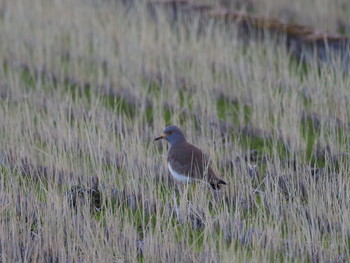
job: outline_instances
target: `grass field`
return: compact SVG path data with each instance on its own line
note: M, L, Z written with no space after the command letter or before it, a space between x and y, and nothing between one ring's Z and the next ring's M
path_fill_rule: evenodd
M165 12L158 11L156 21L142 2L130 8L117 1L50 0L0 1L0 262L345 262L350 260L349 149L350 78L337 64L302 63L289 55L285 47L270 40L244 42L230 29L210 23L200 31L198 20L170 23ZM166 164L168 145L164 142L152 142L168 124L176 124L184 130L189 142L198 146L211 156L215 170L228 184L221 193L214 192L205 185L180 186L169 177ZM331 1L309 1L328 3L314 10L300 7L304 1L299 0L289 10L295 10L296 20L305 17L306 9L314 12L308 18L311 25L316 25L322 15L327 16L328 6L334 6L328 17L323 17L322 29L336 30L335 21L342 20L349 8L346 0L336 5ZM67 194L73 185L91 186L93 177L97 177L102 198L102 209L92 209L88 195L73 208ZM263 5L253 3L257 13L263 13ZM278 1L283 10L288 10L288 2ZM275 0L266 1L273 12Z

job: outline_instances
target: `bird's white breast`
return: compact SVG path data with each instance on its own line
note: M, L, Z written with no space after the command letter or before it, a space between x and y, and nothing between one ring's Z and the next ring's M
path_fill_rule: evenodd
M174 178L176 180L181 182L185 182L187 183L191 182L191 178L187 176L182 175L178 173L174 170L172 168L169 162L168 163L168 168L171 174Z

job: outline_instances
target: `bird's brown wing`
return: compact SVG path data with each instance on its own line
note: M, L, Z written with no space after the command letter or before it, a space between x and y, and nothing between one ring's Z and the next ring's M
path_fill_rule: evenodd
M219 179L211 167L210 162L208 156L204 155L201 150L194 146L186 142L182 142L170 148L168 155L168 160L173 170L180 174L184 176L188 176L192 178L204 180L208 182L214 189L220 189L220 184L226 184L223 180Z
M213 173L208 160L198 148L186 142L180 143L174 146L169 150L168 157L168 161L173 169L180 174L185 176L189 176L193 178L203 179L204 174L209 174Z

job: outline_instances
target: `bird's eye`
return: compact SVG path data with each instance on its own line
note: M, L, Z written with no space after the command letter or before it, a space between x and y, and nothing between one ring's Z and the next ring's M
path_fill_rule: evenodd
M172 131L167 132L168 135L171 135L172 133Z

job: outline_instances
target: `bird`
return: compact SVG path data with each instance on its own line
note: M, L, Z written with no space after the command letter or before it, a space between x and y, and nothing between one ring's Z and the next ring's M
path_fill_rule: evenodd
M187 141L183 132L176 126L172 125L165 128L162 135L154 139L155 142L161 139L165 139L170 144L170 148L168 152L167 161L169 171L173 178L178 181L187 183L191 183L195 181L201 181L207 183L215 190L221 189L221 185L226 185L226 182L217 177L211 166L209 158L205 156L201 150Z

